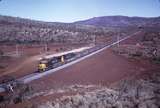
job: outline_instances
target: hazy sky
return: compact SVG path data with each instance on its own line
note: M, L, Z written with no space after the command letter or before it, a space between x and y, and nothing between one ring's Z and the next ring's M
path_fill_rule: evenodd
M38 20L49 21L56 22L54 21L65 22L72 22L74 21L86 19L94 17L102 16L117 15L134 16L138 16L151 17L160 16L160 0L2 0L0 3L0 14L3 15L15 16L19 17L35 19Z

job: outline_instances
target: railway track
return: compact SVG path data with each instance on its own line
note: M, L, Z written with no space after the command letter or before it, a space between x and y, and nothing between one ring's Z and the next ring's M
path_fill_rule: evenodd
M88 52L84 53L85 54L74 59L70 62L62 65L53 69L46 71L42 73L33 73L17 79L16 81L17 81L21 82L25 84L37 79L38 79L45 76L53 73L59 70L63 69L72 65L81 61L94 55L106 49L110 48L110 47L115 45L135 35L140 32L141 31L137 32L129 36L125 37L124 38L112 43L108 45L97 47L93 49L88 50ZM15 82L7 82L9 83L1 84L0 85L0 93L3 92L5 92L5 86L8 84L13 83Z

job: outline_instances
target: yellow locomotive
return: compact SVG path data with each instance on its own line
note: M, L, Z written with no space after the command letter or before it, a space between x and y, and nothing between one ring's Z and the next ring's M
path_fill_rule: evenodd
M47 68L48 60L47 59L43 59L39 62L38 67L38 71L41 72L46 70Z

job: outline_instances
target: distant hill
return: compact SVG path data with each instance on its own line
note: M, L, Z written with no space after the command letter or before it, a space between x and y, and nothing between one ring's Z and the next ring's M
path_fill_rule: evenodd
M49 22L39 21L28 19L21 18L17 17L5 16L0 15L0 43L4 43L8 42L15 43L34 43L45 42L66 43L89 43L94 42L95 36L101 37L101 38L115 35L121 31L121 34L128 34L133 33L133 30L135 30L140 26L142 26L155 27L151 29L155 29L159 30L160 28L160 17L154 18L146 18L136 17L116 16L111 16L97 17L82 21L80 21L72 23Z
M86 20L74 22L76 24L92 25L102 27L119 27L134 26L160 26L160 17L145 18L143 17L135 17L119 16L104 16L102 17L96 17Z

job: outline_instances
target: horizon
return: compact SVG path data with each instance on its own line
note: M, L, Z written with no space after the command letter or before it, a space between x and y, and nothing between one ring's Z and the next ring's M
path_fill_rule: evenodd
M86 1L84 0L80 0L74 1L76 0L70 0L69 2L64 0L57 0L51 1L53 0L48 0L42 1L44 0L39 0L39 2L30 0L22 0L24 1L18 0L11 1L7 0L4 0L0 1L0 14L6 16L17 17L34 20L48 22L59 22L70 23L78 21L86 20L91 18L107 16L117 16L138 17L143 17L147 18L154 17L160 17L160 12L157 11L160 10L160 4L159 0L140 0L142 1L136 0L133 1L129 0L125 0L122 2L114 0L90 0Z
M121 17L119 16L123 17L136 18L136 17L139 18L159 18L160 16L147 17L135 16L129 16L119 15L105 16L97 16L86 19L74 21L75 22L58 22L60 21L55 22L47 21L35 19L27 18L17 16L13 16L5 15L0 14L0 16L7 17L20 18L26 20L38 21L42 22L55 23L72 23L76 22L81 21L89 20L93 18L107 17L119 17L117 16Z

